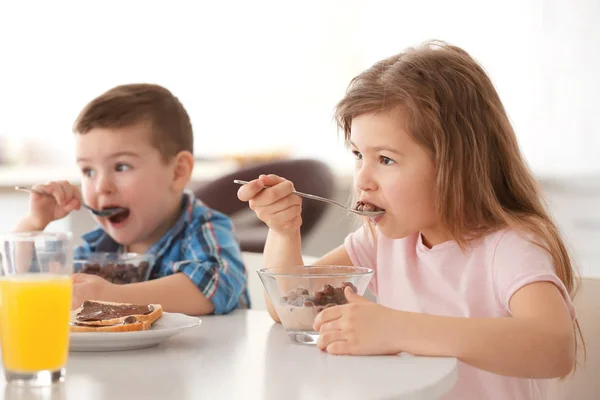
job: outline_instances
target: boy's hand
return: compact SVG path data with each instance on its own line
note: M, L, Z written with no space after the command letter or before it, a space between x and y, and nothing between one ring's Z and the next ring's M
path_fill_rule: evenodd
M402 312L371 302L353 292L351 288L347 287L344 293L349 302L348 304L326 308L318 314L314 322L313 328L320 333L317 345L320 349L332 354L357 355L391 355L400 353L400 349L395 348L395 338L401 336L401 330L397 327L403 325L397 323Z
M99 276L90 274L80 273L75 273L73 276L73 285L72 308L73 309L79 308L85 300L102 300L106 301L110 299L116 285Z
M30 198L30 208L29 215L26 217L34 229L30 230L42 230L51 222L62 218L66 216L72 211L80 208L82 203L79 189L75 186L66 181L52 182L42 185L37 185L33 188L48 193L50 196L43 195L35 193L31 193Z
M301 212L301 207L302 201L300 197L292 194L294 188L293 183L285 179L275 175L260 175L258 179L254 180L243 186L238 191L238 198L243 201L248 201L251 209L255 212L259 219L266 223L271 230L283 235L298 233L302 223Z

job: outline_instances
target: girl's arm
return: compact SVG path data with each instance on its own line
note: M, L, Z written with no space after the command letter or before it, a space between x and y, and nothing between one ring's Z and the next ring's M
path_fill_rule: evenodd
M300 234L288 236L282 236L274 231L270 230L266 242L264 252L264 266L275 267L296 266L303 265L301 250L301 239ZM324 256L313 264L315 265L353 265L343 245L341 245ZM267 294L265 292L265 298L268 312L275 322L281 322Z
M270 229L269 230L264 249L264 265L270 268L274 267L283 268L287 266L294 266L303 265L301 250L301 236L299 230L297 234L285 236ZM276 322L281 322L273 306L266 291L264 292L265 300L268 312L272 319Z
M512 317L500 318L459 318L410 313L395 318L396 328L403 334L397 335L394 346L398 350L420 355L435 356L452 356L480 369L503 375L531 378L550 378L568 375L574 365L576 344L572 320L562 295L556 286L549 282L537 282L525 286L516 292L509 301Z

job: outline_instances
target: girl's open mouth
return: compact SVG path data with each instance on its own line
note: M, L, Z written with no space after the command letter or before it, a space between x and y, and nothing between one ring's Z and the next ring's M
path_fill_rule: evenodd
M357 201L357 202L354 208L359 211L375 212L378 211L385 211L385 210L374 205L370 203L368 203L361 201Z

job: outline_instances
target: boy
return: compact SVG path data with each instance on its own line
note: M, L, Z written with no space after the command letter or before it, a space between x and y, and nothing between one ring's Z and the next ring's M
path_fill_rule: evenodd
M149 253L156 257L149 281L124 285L113 284L98 276L78 273L74 275L73 308L78 307L86 299L142 304L161 303L165 311L197 315L227 313L238 307L247 307L249 303L246 285L247 276L242 262L240 249L232 231L232 224L228 217L205 206L187 188L194 164L192 128L189 117L179 100L163 87L147 84L134 84L115 87L92 101L82 110L74 125L77 161L82 173L83 200L95 209L121 207L126 210L111 217L94 217L100 226L83 236L85 243L74 250L75 259L83 257L92 252L122 252ZM62 218L81 206L82 196L77 187L63 181L34 186L53 196L31 195L30 211L18 224L17 231L41 231L52 221Z

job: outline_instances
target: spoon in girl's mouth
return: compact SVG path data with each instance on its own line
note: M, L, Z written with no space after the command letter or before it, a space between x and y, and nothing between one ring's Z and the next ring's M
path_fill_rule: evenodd
M370 218L374 218L383 215L385 212L385 210L366 210L360 209L360 210L355 207L348 207L336 201L318 196L304 193L296 191L291 192L298 196L310 199L324 202L338 206L346 211L351 212L358 215L365 216ZM241 180L234 180L234 183L242 185L248 184L249 182Z
M91 211L95 215L101 217L110 217L125 211L128 211L128 209L119 207L113 207L107 208L100 210L95 209L87 205L82 202L82 206L86 208ZM44 196L53 197L52 195L46 192L28 187L24 187L16 186L15 189L16 190L31 192Z

